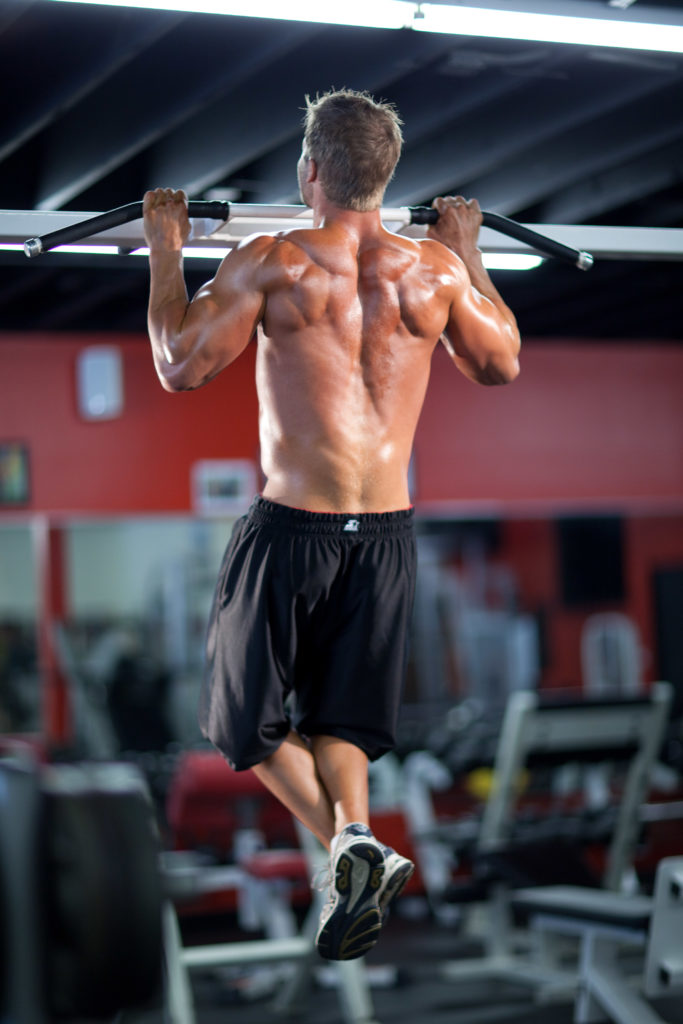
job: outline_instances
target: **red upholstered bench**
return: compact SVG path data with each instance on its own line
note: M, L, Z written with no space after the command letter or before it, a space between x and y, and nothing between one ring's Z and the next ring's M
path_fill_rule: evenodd
M232 856L234 835L239 828L254 828L262 832L267 846L297 846L296 835L290 814L270 793L250 770L235 772L218 753L211 751L188 751L181 756L167 795L166 812L171 844L177 849L212 849L221 860Z
M308 884L308 869L305 855L302 851L293 849L276 850L259 850L242 861L241 866L252 877L263 880L272 880L281 879L291 883Z
M180 757L167 794L166 816L169 833L168 843L174 850L198 850L210 852L218 863L236 863L254 879L274 881L280 879L289 885L289 902L296 907L309 905L311 896L305 857L299 849L294 825L290 814L263 785L251 770L235 772L218 753L211 750L185 752ZM183 916L231 911L237 908L237 895L234 889L227 888L204 893L194 901L186 901L178 909ZM244 854L244 839L256 835L266 848Z

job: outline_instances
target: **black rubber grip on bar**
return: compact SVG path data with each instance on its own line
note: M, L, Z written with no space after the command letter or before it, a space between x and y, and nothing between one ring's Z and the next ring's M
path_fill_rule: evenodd
M589 269L593 263L593 257L588 253L574 249L529 228L513 220L498 214L482 211L482 224L487 227L526 243L541 253L566 261L583 270ZM428 207L412 207L410 224L433 224L438 221L439 215L436 209Z
M143 201L137 201L114 209L49 233L42 237L27 240L24 245L24 251L29 258L39 255L61 245L68 244L135 220L143 217ZM217 200L213 201L188 201L188 214L190 218L199 217L224 221L228 219L230 206L229 202Z

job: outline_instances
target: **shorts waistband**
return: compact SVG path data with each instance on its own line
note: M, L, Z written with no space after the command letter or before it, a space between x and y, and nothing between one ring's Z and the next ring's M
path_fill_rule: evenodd
M359 513L355 514L318 512L286 506L257 496L254 500L247 514L248 520L257 525L271 525L293 533L335 536L343 536L352 539L359 536L399 536L412 534L414 525L414 512L412 508L381 513Z

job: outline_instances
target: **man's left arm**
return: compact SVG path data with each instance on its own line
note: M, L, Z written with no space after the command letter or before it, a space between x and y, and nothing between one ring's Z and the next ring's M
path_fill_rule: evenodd
M466 201L461 197L436 198L433 205L439 212L439 221L428 229L428 237L442 243L458 257L465 273L456 274L456 295L450 311L449 322L442 337L445 347L460 370L469 378L480 384L504 384L514 379L519 372L520 338L516 318L495 287L484 266L477 242L482 216L477 200Z
M263 314L266 296L256 285L258 267L269 241L265 236L242 245L227 256L214 278L202 287L190 302L184 277L182 249L190 233L185 192L168 189L158 189L145 195L143 206L145 233L150 250L150 294L148 310L148 330L155 367L160 380L166 390L175 391L194 389L206 383L237 358L250 341Z

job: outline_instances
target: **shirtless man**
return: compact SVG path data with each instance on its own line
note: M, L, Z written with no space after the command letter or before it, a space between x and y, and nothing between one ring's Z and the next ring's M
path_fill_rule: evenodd
M320 954L332 960L361 956L376 942L383 916L412 873L412 863L377 840L369 830L368 763L393 747L406 661L406 640L414 590L415 548L407 477L413 438L427 386L432 352L441 340L459 371L478 384L504 384L517 377L520 341L515 319L488 277L476 244L482 217L477 203L457 197L434 200L440 218L423 241L396 236L383 228L379 209L402 148L400 121L393 107L344 89L307 102L304 142L297 170L302 199L313 211L314 227L249 237L227 255L214 277L188 302L180 253L190 231L184 192L162 188L145 194L145 231L150 250L151 285L148 323L154 363L162 385L171 392L201 387L234 361L258 331L256 371L264 490L233 531L220 574L208 634L208 667L200 711L201 728L236 770L248 768L331 850L331 882L316 941Z

